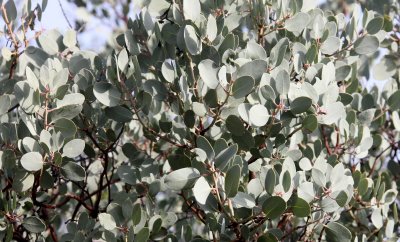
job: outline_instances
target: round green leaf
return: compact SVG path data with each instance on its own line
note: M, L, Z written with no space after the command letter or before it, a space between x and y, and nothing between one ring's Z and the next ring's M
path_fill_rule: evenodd
M209 89L203 99L205 103L208 107L214 108L218 107L218 97L217 90L215 89Z
M350 231L343 225L339 223L335 222L332 222L328 223L325 230L326 232L326 240L329 242L344 242L351 241L352 237L352 235Z
M309 21L310 17L307 13L299 12L298 12L291 18L285 21L285 28L289 31L294 33L297 37L300 34L307 25Z
M238 117L234 115L230 115L226 120L226 126L228 130L228 131L237 136L240 136L244 134L245 130L245 128L242 121Z
M321 51L323 54L330 55L334 54L335 52L339 50L341 43L340 39L338 37L334 36L330 36L322 43L321 47Z
M33 174L26 172L16 172L13 178L13 182L12 187L15 191L20 192L24 192L28 190L33 186L35 178L34 174Z
M291 104L290 105L290 109L293 114L299 114L305 112L310 108L312 104L312 100L310 98L303 96L302 96L293 100Z
M264 60L260 60L259 59L255 60L248 62L240 67L237 71L237 78L244 76L252 76L257 86L262 76L265 72L266 68L268 67L268 63Z
M149 221L149 228L150 228L152 233L158 233L161 228L162 223L162 219L160 215L156 215L152 217L151 217Z
M261 94L265 99L275 101L276 97L276 95L274 89L272 87L268 85L265 85L260 88L260 92Z
M62 137L69 138L74 137L77 130L77 128L74 122L69 119L61 118L62 119L58 119L54 124L54 127L57 132L62 132L60 133L64 136Z
M71 48L73 48L77 43L77 38L76 31L72 29L67 29L65 33L63 39L63 43L66 47Z
M286 209L286 203L284 199L278 196L272 196L265 200L262 206L262 209L265 214L266 217L270 219L274 219L279 217Z
M384 22L384 21L383 17L376 17L369 21L366 27L367 32L372 35L376 34L377 33L382 29Z
M254 79L250 76L242 76L235 80L232 87L232 94L236 99L242 98L246 96L250 93L254 86Z
M63 147L63 150L62 155L70 158L74 158L77 156L78 156L83 153L85 146L85 141L81 139L74 139L70 141Z
M142 214L141 204L140 203L136 203L133 207L132 212L132 221L134 225L136 225L140 223Z
M41 34L38 39L38 41L43 50L49 54L50 55L56 55L59 51L59 47L55 38L49 34L45 33L46 34Z
M389 104L390 109L394 111L395 110L396 110L400 109L400 90L395 91L392 95L391 95L387 101L388 106Z
M326 183L326 178L323 172L317 168L312 168L312 177L315 183L316 184L321 187L325 187Z
M121 166L117 168L117 173L121 180L123 182L131 185L135 185L137 181L136 170L136 168L132 166L125 165L121 165Z
M203 60L199 63L198 68L200 76L203 81L209 88L214 89L218 86L219 82L218 77L218 67L212 60L208 59L204 60Z
M288 38L281 38L276 45L272 48L269 60L271 66L274 67L279 66L282 62L284 58L287 48L289 44Z
M202 49L202 44L200 40L197 35L196 31L193 26L189 25L186 25L184 29L184 40L186 47L188 51L191 55L199 55Z
M193 22L197 21L200 17L201 9L199 0L183 0L183 13L185 17L185 19L192 20Z
M383 194L382 199L385 204L389 204L393 203L396 199L398 192L396 189L390 189L388 190Z
M200 172L196 169L195 168L185 167L187 168L182 168L178 170L176 170L170 173L166 176L164 181L165 183L170 189L175 190L180 190L189 188L193 187L193 186L196 181L200 176Z
M264 126L267 123L270 116L266 107L260 104L259 104L252 106L249 112L249 118L252 125L258 127Z
M347 193L345 191L341 191L337 196L335 199L337 203L340 207L344 207L348 199Z
M46 230L46 226L45 224L40 218L32 216L33 217L27 217L23 220L22 224L24 228L30 232L35 233L40 233Z
M133 34L133 31L131 30L127 30L124 35L125 43L128 50L131 55L136 55L140 54L140 51L139 46ZM175 24L174 28L175 26L174 30L178 30L178 28ZM174 40L176 40L176 33L175 31ZM164 31L164 28L163 29Z
M105 110L105 115L109 118L115 121L123 123L131 121L133 119L133 115L132 111L127 108L123 106L116 106L114 107L106 107Z
M200 177L197 181L193 188L193 194L195 198L199 205L208 210L213 211L218 211L218 207L217 200L213 195L211 192L212 190L208 182L204 177Z
M99 102L106 106L112 107L118 105L121 97L121 94L117 88L110 83L102 82L96 82L93 88L93 92L95 96Z
M73 181L82 181L84 180L86 176L86 172L84 168L78 164L72 161L68 161L61 166L61 174L68 179L72 180Z
M340 100L344 106L345 106L351 103L353 99L353 96L349 95L351 94L345 93L339 93L340 99Z
M369 54L374 52L378 49L379 45L379 41L377 37L369 35L366 35L356 40L354 44L354 49L357 54Z
M361 180L358 185L358 193L361 197L363 195L367 192L368 186L368 179L365 178Z
M147 242L149 238L150 234L149 228L145 227L143 228L137 233L135 237L135 241L142 242Z
M294 215L298 217L306 217L310 215L311 211L310 205L303 199L299 197L296 196L292 198L290 202L290 207Z
M37 171L42 169L44 163L43 160L42 155L38 152L31 152L27 153L22 156L20 161L23 168L28 171Z
M197 147L203 150L207 154L207 158L210 162L215 157L215 153L213 148L208 140L203 136L198 136L196 140Z
M109 231L115 229L116 227L116 223L114 217L107 213L100 213L98 216L99 222L104 228L105 229Z
M337 68L336 67L335 74L335 79L336 81L340 81L345 80L347 76L348 76L352 69L351 66L347 65L343 65L345 66L341 66Z
M310 159L306 158L308 157L303 157L299 162L299 167L304 171L308 171L312 169L312 165Z
M175 69L171 62L172 61L165 60L162 65L161 70L163 76L166 81L170 83L173 83L176 76Z
M194 112L197 116L203 117L207 114L207 110L204 104L204 103L197 102L193 102L192 105L193 105L192 108Z
M233 157L234 157L238 150L238 146L237 143L226 148L219 153L215 158L215 166L219 168L219 169L223 169Z
M209 14L209 15L207 19L207 26L206 31L207 29L206 35L209 41L210 39L211 43L217 36L218 30L217 23L215 17L214 18L213 14Z

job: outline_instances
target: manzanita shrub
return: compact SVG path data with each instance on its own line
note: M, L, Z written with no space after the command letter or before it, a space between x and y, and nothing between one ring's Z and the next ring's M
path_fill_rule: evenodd
M125 19L125 29L118 29L113 46L103 53L80 50L76 30L67 30L63 35L54 30L39 31L41 17L48 1L32 6L29 0L19 12L13 0L0 1L4 26L0 73L0 238L4 241L262 241L396 241L398 234L398 207L400 104L400 73L398 1L394 1L385 14L365 9L361 12L326 8L322 10L312 0L208 0L142 1L136 17ZM127 1L122 9L125 15L131 3ZM86 7L86 1L76 1L80 7Z

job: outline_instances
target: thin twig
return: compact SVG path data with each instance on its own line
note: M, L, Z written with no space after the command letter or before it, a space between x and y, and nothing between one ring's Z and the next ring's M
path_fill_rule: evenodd
M58 0L58 2L64 17L68 25L71 29L75 29L72 27L72 25L69 20L62 5L60 0Z
M391 148L393 147L391 146L389 146L383 150L375 157L375 160L368 175L369 178L372 175L376 168L377 163L379 159L385 152Z

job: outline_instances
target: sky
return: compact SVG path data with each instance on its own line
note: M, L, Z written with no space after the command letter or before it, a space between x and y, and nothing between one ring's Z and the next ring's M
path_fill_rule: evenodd
M42 18L41 25L44 30L56 29L62 33L63 33L70 28L60 6L60 2L70 23L75 27L74 23L78 16L85 18L88 20L85 31L79 34L78 35L78 40L82 49L94 50L99 51L105 44L111 36L110 35L112 32L110 27L108 27L104 24L98 19L91 17L87 17L83 9L79 9L74 5L65 0L48 0L48 5L43 13ZM41 3L41 0L32 0L32 6L36 6L37 2Z

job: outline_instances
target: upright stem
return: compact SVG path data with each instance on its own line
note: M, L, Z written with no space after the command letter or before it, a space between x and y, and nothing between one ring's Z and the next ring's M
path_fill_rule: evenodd
M46 87L45 101L45 105L44 118L44 129L47 130L48 130L48 115L49 111L48 107L49 103L49 99L48 95L49 93Z

